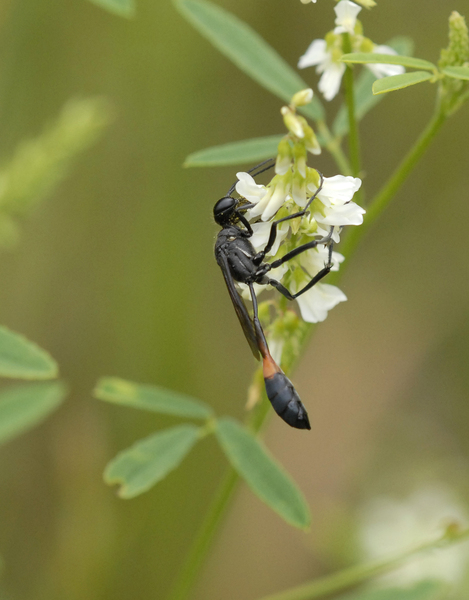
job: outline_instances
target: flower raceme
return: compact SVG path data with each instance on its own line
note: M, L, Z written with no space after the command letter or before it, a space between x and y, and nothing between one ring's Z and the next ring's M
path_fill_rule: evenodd
M357 18L362 7L349 0L341 0L334 8L336 14L335 29L326 34L325 39L317 39L312 42L304 54L299 59L298 68L302 69L316 65L316 72L321 75L318 87L326 100L332 100L337 94L340 88L341 80L346 68L344 63L340 62L342 55L346 53L344 49L344 34L349 36L351 48L347 52L374 52L384 54L398 54L391 48L384 45L377 45L363 35L361 25ZM404 68L398 65L372 64L367 66L377 78L404 73Z
M333 177L324 177L322 187L311 204L307 213L303 217L278 224L276 241L269 255L273 260L282 256L294 248L314 239L319 239L330 234L332 229L332 240L336 242L340 241L340 231L344 225L358 225L362 223L364 210L352 201L353 196L360 187L362 180L349 176L337 175ZM299 211L306 206L308 200L318 189L320 178L317 170L305 166L305 178L292 167L286 173L276 174L267 186L257 184L250 174L243 172L237 173L238 181L236 188L237 193L255 206L246 212L246 218L250 221L254 232L251 241L256 250L262 250L267 242L273 221ZM271 272L273 277L280 281L294 293L303 287L328 261L328 249L323 244L304 253ZM323 321L333 307L347 299L341 290L334 286L324 283L318 283L297 299L303 320L312 323ZM344 257L336 252L332 252L333 271L337 271ZM265 286L256 286L256 292L260 293Z

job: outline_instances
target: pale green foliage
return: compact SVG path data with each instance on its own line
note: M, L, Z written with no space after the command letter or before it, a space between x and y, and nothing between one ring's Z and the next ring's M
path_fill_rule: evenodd
M283 139L283 135L273 135L260 138L254 138L225 144L204 149L193 153L188 156L185 161L184 166L188 167L234 165L232 164L255 163L264 160L276 154L279 142Z
M356 79L354 87L355 111L357 121L362 121L360 120L385 97L382 95L374 95L372 92L372 86L377 77L368 69L363 69ZM332 127L333 133L337 136L342 137L348 133L349 126L348 113L346 103L344 103L339 110L337 114ZM413 50L413 43L412 39L404 36L398 36L385 43L400 55L405 55L410 56Z
M198 440L214 432L227 458L257 496L280 515L285 521L297 527L306 528L310 522L309 510L302 493L277 462L273 459L260 441L242 425L229 418L215 419L210 408L199 400L160 387L135 383L113 377L99 379L93 394L99 399L129 407L182 417L206 419L207 423L202 428L191 425L181 425L155 434L137 442L131 447L119 453L105 468L105 481L109 484L120 484L119 495L124 498L131 498L144 492L160 481L171 471L176 468Z
M243 71L268 90L283 100L289 102L294 93L309 87L303 80L274 49L265 42L253 29L233 15L216 5L203 0L175 0L176 6L198 31ZM323 108L316 96L311 103L303 108L303 112L313 119L322 119L324 112Z
M67 387L62 382L40 382L40 383L17 385L3 390L0 394L0 443L4 443L40 423L61 404L67 393Z
M400 65L407 68L422 69L432 71L436 71L436 66L432 63L426 60L407 56L383 54L377 53L350 53L342 56L340 60L346 63L365 64L387 64Z
M192 448L198 439L199 428L193 425L181 425L152 435L138 442L128 449L120 453L107 465L104 475L105 481L109 484L121 484L118 493L120 497L130 499L146 491L177 467Z
M415 71L413 72L405 73L376 80L372 85L373 94L380 94L401 89L413 85L432 79L432 74L425 71Z
M0 376L22 379L51 379L57 377L58 371L58 366L52 357L45 351L32 342L28 340L23 336L10 330L3 326L0 326Z
M24 216L34 208L67 175L71 165L78 155L96 141L110 121L111 115L107 102L101 97L69 101L63 108L57 119L46 127L38 137L20 143L11 159L0 167L0 243L10 244L16 240L15 218Z
M107 377L99 380L94 391L95 397L102 400L126 406L160 413L189 418L206 419L210 418L213 413L209 407L199 400L171 390L156 386L135 383L115 377Z
M255 494L292 525L304 529L310 525L311 518L308 506L301 492L283 469L252 434L234 419L224 418L217 421L216 434L219 441L228 458L241 477L245 480Z

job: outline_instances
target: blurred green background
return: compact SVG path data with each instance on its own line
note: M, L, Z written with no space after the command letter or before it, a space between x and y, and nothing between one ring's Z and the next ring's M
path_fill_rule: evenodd
M0 255L0 321L36 341L56 358L73 392L65 405L44 424L1 449L0 500L3 597L15 600L101 600L160 599L167 593L226 465L212 438L197 447L180 468L150 492L132 501L121 501L102 481L103 466L122 448L174 420L101 403L90 397L96 379L104 374L163 385L204 399L219 412L242 417L245 394L254 366L212 254L216 227L211 217L212 205L232 184L237 168L185 170L181 166L188 153L218 143L283 132L279 100L265 92L221 56L184 21L168 0L138 0L137 18L127 22L83 0L4 1L0 9L0 159L6 160L21 139L38 134L70 97L105 95L114 106L115 120L97 145L79 158L70 176L24 224L20 247ZM245 489L240 489L194 596L199 600L247 600L299 583L357 559L350 532L356 508L373 493L405 494L420 480L446 481L467 499L469 344L468 171L469 107L465 106L447 125L384 216L363 243L341 284L350 301L336 308L319 330L293 378L312 419L312 433L302 435L275 418L267 430L266 443L303 489L313 510L313 527L309 535L292 530ZM433 108L434 88L426 83L388 97L362 122L362 149L368 198L379 188L425 124ZM217 2L247 21L293 65L313 40L333 27L332 1L320 0L314 7L290 0L221 0ZM361 14L366 34L379 44L400 33L414 37L416 55L436 62L440 48L447 46L447 19L451 10L469 13L466 1L378 0L378 8ZM338 172L325 154L314 163L328 177ZM311 68L301 74L316 90L318 78Z

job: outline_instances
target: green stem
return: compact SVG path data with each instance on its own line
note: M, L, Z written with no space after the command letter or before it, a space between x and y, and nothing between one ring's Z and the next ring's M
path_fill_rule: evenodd
M336 593L358 585L376 576L393 570L408 560L423 552L444 547L469 538L469 528L460 532L451 534L445 533L444 536L430 542L423 544L404 553L389 559L352 567L331 575L320 578L306 584L275 594L264 597L260 600L312 600Z
M191 590L206 556L211 546L212 540L225 513L228 507L237 483L239 477L234 469L230 467L215 496L190 550L182 570L167 600L182 600L188 597Z
M326 148L335 160L340 172L345 175L352 175L352 167L347 157L340 146L340 141L334 138L325 122L319 119L316 123L317 131L320 135Z
M355 249L363 237L386 208L393 197L409 175L447 118L438 108L434 115L416 142L389 179L374 198L367 210L363 225L358 228L353 228L345 239L339 250L348 258Z
M347 64L344 75L345 97L347 107L349 127L348 144L353 176L358 177L360 173L360 153L358 127L355 110L354 79L353 66ZM343 45L344 53L348 53L352 52L352 48L349 33L343 33Z
M236 472L230 468L202 524L177 582L168 600L184 600L188 597L210 547L218 526L228 507L239 478ZM371 225L386 207L392 197L407 177L434 137L446 118L438 110L435 115L388 182L384 186L368 209L367 218L361 227L353 229L344 241L341 250L349 257ZM269 406L265 397L249 424L252 431L256 433L260 431L269 413ZM332 153L342 172L349 173L349 165L345 156L336 150ZM318 129L324 137L327 146L328 134L331 140L333 139L325 123L317 122ZM302 596L285 596L285 599L302 598ZM300 354L310 336L305 336L305 342L300 350ZM281 596L277 597L273 596L267 600L280 600ZM328 577L317 581L327 582L322 585L327 585ZM334 273L334 283L338 274ZM345 271L342 266L341 274ZM312 598L317 596L307 596Z

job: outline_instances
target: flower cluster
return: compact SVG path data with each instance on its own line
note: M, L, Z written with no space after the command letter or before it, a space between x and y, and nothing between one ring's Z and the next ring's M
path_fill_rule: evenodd
M341 0L334 8L336 14L335 29L326 34L325 39L316 39L310 45L304 55L300 57L298 65L300 69L316 65L318 72L321 76L318 86L326 100L331 100L337 95L345 69L345 64L339 60L346 52L344 48L344 33L348 36L347 42L350 46L347 52L373 52L383 54L398 54L391 48L384 45L377 45L363 35L361 23L356 19L362 7L349 0ZM404 68L398 65L378 64L369 64L367 66L377 78L404 73Z
M359 543L364 560L379 560L387 556L398 555L429 541L436 539L444 527L449 527L453 524L466 527L469 522L469 514L467 508L457 496L454 490L439 482L434 482L415 490L408 498L401 500L389 497L378 497L371 500L362 508L359 520ZM467 541L446 549L422 555L382 578L380 582L392 585L406 586L423 580L434 579L456 584L462 581L469 569L469 545Z
M237 193L255 206L246 211L246 216L251 223L254 234L250 239L256 250L261 250L266 246L272 222L302 210L314 195L306 215L278 224L276 241L269 255L269 262L284 255L291 250L313 240L328 238L323 243L300 254L269 273L274 278L280 281L294 294L303 288L331 259L333 271L337 271L344 257L330 248L334 243L340 241L340 230L346 225L358 225L362 223L365 211L351 200L362 180L349 176L338 175L331 177L324 177L306 164L307 151L317 155L320 150L313 131L302 117L296 115L296 107L312 99L312 90L305 90L294 96L292 103L281 111L289 132L280 143L275 169L276 173L268 185L259 185L248 172L237 173L238 181L236 188ZM346 299L345 294L335 286L320 282L297 298L302 317L305 321L315 323L325 319L329 310ZM259 294L264 286L260 286L256 290Z

